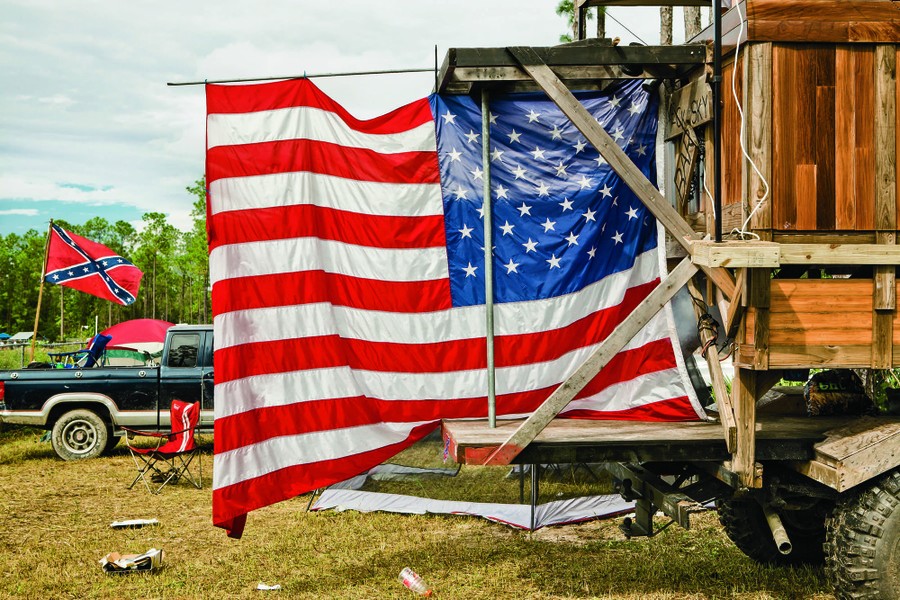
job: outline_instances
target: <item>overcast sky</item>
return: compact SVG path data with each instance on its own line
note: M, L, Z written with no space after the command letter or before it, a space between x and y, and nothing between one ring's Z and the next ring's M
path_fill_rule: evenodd
M167 87L166 82L297 75L330 72L432 67L436 44L441 62L449 47L554 46L567 23L555 14L556 0L373 0L309 1L305 0L192 2L167 0L123 2L38 0L0 0L0 235L45 229L50 217L81 223L94 216L138 223L143 212L163 211L178 228L188 228L192 198L184 189L204 174L205 99L203 87ZM319 86L357 117L366 118L381 114L432 92L433 74L316 79ZM647 43L658 44L658 8L613 8L610 13ZM607 33L627 43L636 38L610 18ZM676 43L680 35L681 15L676 12Z

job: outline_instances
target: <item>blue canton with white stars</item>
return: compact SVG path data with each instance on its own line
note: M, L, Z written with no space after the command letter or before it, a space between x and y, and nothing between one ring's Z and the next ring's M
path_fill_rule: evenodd
M542 93L505 95L490 100L490 180L491 184L494 287L494 298L497 303L542 299L574 292L607 276L633 267L635 257L657 246L656 220L557 106ZM480 104L468 96L430 96L436 127L453 306L467 306L485 303L484 258L482 125ZM651 181L655 181L655 147L658 99L643 89L639 80L618 82L601 92L576 92L577 98Z

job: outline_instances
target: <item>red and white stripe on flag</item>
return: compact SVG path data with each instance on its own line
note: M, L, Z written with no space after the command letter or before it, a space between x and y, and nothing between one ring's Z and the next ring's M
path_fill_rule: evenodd
M208 223L215 336L216 426L213 507L213 522L239 537L247 512L352 477L382 462L430 432L441 418L473 418L487 416L484 306L453 307L451 300L442 199L433 117L426 98L369 121L358 121L306 79L245 86L208 85ZM659 257L655 251L638 256L633 267L566 296L495 306L497 406L499 416L523 416L536 409L659 282ZM572 417L671 420L694 420L700 410L684 382L662 312L568 405L567 414Z

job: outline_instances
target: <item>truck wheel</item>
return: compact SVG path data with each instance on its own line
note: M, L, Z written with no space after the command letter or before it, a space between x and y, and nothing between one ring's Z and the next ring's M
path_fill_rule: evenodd
M803 510L782 510L777 512L792 543L792 551L786 555L779 552L761 506L758 502L751 498L732 498L716 502L720 522L723 526L727 535L743 553L757 562L782 566L802 564L820 564L824 562L825 522L831 508L829 503L821 503L809 509Z
M101 454L105 456L111 455L120 440L120 437L116 436L112 433L111 428L109 428L108 433L108 437L107 442Z
M842 500L837 507L828 522L826 551L827 555L827 570L837 598L879 598L894 600L900 598L900 473L895 471L882 478L869 487Z
M51 440L52 446L57 455L64 460L75 460L98 457L106 448L111 434L110 427L95 413L86 409L77 409L63 414L53 426Z

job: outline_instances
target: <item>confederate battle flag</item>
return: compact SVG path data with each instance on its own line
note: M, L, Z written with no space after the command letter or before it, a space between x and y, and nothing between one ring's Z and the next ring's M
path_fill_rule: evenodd
M135 302L143 272L130 261L120 256L105 246L69 232L52 223L51 226L47 260L44 281L65 286L124 305L130 305Z

